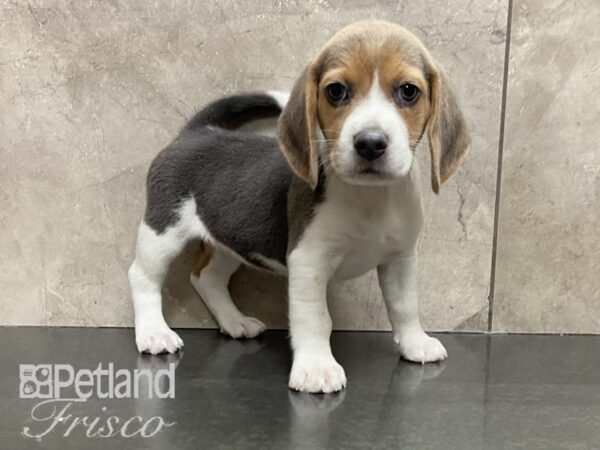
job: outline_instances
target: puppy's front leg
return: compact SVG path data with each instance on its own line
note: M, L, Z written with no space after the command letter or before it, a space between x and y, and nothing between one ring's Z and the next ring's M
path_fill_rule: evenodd
M289 317L291 340L293 352L293 363L288 386L295 390L315 393L320 392L328 393L339 391L345 387L346 381L344 370L333 357L330 344L330 336L332 329L332 323L327 306L327 285L335 267L331 258L314 251L300 247L293 250L288 259L289 281Z
M447 358L447 352L438 339L428 336L423 329L420 322L417 289L417 263L416 250L412 250L400 255L392 261L378 266L378 278L392 327L394 340L398 346L401 356L410 361L422 363L439 361Z

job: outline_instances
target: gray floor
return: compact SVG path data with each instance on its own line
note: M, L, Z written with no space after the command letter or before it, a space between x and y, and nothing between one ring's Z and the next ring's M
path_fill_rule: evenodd
M0 449L39 448L120 448L195 449L230 448L285 449L352 448L479 449L512 448L535 449L577 449L600 448L600 336L550 336L439 334L450 354L447 363L422 366L400 361L391 346L389 333L335 333L332 339L335 355L345 368L349 381L347 390L337 395L307 395L287 391L286 382L291 359L285 332L269 332L258 340L243 342L226 339L213 331L181 330L186 352L179 357L139 357L133 347L133 330L113 329L0 328L1 355L0 374ZM67 402L54 402L55 411L39 399L20 399L19 364L71 364L76 369L95 369L100 362L106 368L111 361L116 369L161 369L176 361L175 399L90 399L84 402L73 402L66 414L71 414L61 423L52 419ZM86 437L86 427L79 423L66 438L64 434L74 418L87 416L86 425L99 416L98 428L112 415L122 422L139 415L144 421L156 415L173 424L152 437ZM54 427L39 440L22 436L25 427L31 435L47 431L54 422ZM139 429L139 424L126 430Z

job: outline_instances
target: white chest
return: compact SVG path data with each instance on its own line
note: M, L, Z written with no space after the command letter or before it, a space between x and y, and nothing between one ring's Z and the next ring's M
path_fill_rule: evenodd
M326 199L317 209L313 220L305 232L302 245L307 245L326 258L330 258L332 265L333 279L340 280L354 278L393 258L398 253L413 248L417 240L423 221L422 208L418 191L411 188L412 184L407 183L399 188L368 188L357 186L349 189L345 185L343 190L329 186Z

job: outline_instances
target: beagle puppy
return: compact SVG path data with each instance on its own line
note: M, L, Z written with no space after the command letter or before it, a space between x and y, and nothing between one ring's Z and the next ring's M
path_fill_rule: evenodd
M220 326L222 332L234 338L252 338L264 331L265 325L257 319L243 315L234 304L227 288L231 276L241 263L289 276L289 322L293 360L289 382L291 390L332 393L346 387L346 375L332 354L330 339L332 328L326 296L329 281L354 278L376 267L396 345L402 358L419 363L441 361L448 355L440 341L427 335L420 324L417 291L417 243L423 220L414 149L426 134L430 147L432 191L438 192L442 183L458 168L470 144L465 121L447 79L422 43L404 27L381 21L364 21L348 26L336 34L304 70L289 96L276 92L239 95L218 100L196 114L175 139L152 161L147 180L147 208L139 229L135 260L128 272L135 313L136 344L139 351L153 354L178 351L184 343L164 320L161 307L161 288L169 264L190 239L201 239L203 248L191 275L191 282ZM234 129L249 120L278 115L277 139Z

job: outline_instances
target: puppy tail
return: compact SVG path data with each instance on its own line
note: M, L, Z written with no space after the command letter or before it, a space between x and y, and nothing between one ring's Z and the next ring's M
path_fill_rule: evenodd
M230 129L234 129L250 121L265 118L278 116L286 105L289 95L288 93L277 91L266 91L236 95L222 98L211 103L197 113L187 124L185 128L190 130L208 126Z

